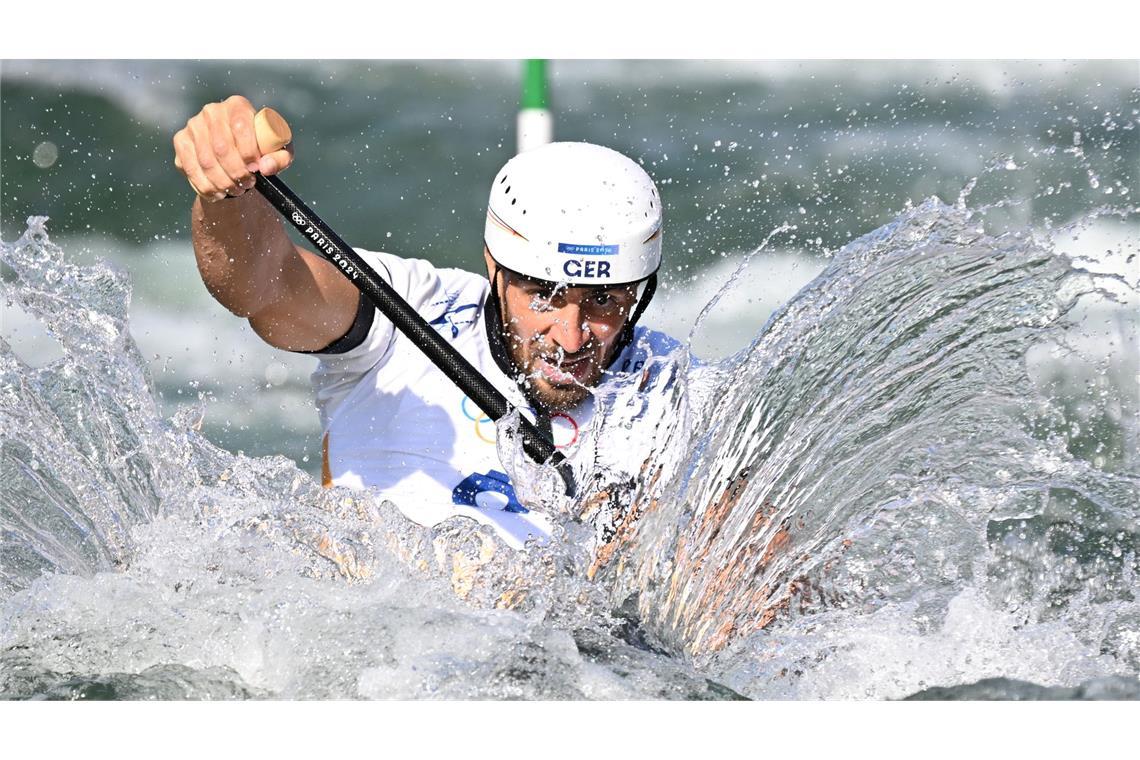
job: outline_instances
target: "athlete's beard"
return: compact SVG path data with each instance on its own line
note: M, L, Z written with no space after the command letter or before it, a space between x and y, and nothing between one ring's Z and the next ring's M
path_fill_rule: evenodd
M608 359L604 345L593 338L574 354L567 354L560 348L550 346L539 335L527 340L516 334L508 318L506 329L506 343L514 366L520 369L524 386L531 401L549 412L570 410L584 400L601 378ZM566 374L565 378L553 378L548 375L549 368L553 368L556 375L559 369Z

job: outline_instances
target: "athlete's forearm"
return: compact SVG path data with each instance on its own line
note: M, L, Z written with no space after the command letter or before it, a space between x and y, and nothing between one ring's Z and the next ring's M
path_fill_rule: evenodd
M288 259L298 255L279 218L265 199L257 192L247 192L238 197L216 202L205 202L200 198L195 199L191 214L191 235L199 272L209 292L225 307L238 316L249 318L281 298L284 289L282 280Z

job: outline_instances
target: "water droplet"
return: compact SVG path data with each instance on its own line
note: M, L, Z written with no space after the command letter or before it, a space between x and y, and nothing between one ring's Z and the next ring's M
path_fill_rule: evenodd
M279 362L273 362L266 366L265 375L267 382L272 385L279 385L283 383L288 379L289 373L288 368Z
M33 163L38 167L42 169L46 169L54 165L58 158L58 149L56 145L49 141L44 141L35 147L32 156Z

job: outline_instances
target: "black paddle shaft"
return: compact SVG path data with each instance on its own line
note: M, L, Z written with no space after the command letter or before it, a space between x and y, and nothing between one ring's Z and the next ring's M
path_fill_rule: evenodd
M383 279L276 176L267 176L255 173L256 189L316 248L318 253L333 264L406 336L450 379L495 422L513 410L506 398L465 358L434 329ZM553 443L520 414L520 422L524 451L536 462L556 465L565 482L567 495L574 496L575 489L570 467Z

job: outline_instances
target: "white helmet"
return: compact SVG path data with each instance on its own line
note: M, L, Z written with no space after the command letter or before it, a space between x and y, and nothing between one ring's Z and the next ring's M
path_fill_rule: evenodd
M658 270L661 256L661 202L654 182L636 162L611 149L587 143L554 142L512 157L496 176L490 195L484 240L493 259L503 267L534 278L573 285L608 286L644 281Z

